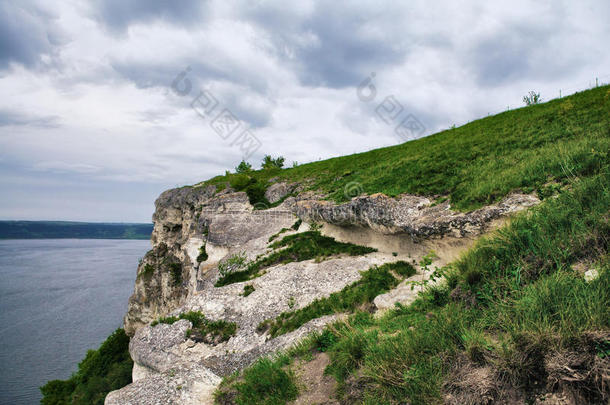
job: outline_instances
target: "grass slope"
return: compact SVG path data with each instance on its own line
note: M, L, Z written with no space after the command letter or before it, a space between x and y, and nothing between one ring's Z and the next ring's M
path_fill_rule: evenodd
M344 200L343 188L352 181L358 182L366 193L382 192L392 196L402 193L450 196L453 206L466 211L495 201L513 190L535 191L546 200L539 206L517 216L509 225L476 243L459 261L436 272L446 277L446 283L424 289L412 306L398 306L379 319L364 311L353 314L346 322L331 325L321 334L310 336L289 351L269 359L261 359L241 373L226 379L217 392L217 403L282 404L294 399L299 382L290 367L295 358L309 359L316 350L328 352L332 361L324 372L337 378L337 397L344 403L386 404L493 403L502 400L531 404L541 392L561 392L577 403L608 403L610 388L604 381L610 368L610 180L610 87L605 86L539 105L510 111L398 146L312 163L281 171L259 171L248 174L260 185L272 177L305 183L309 189L322 191L336 201ZM324 313L325 305L315 305L281 315L273 321L275 335L298 326L300 319ZM581 271L594 268L600 277L586 282ZM204 184L225 184L230 176L218 176ZM273 383L280 377L285 390Z
M240 384L239 393L257 392L258 400L249 403L264 403L275 387L266 385L273 373L282 370L298 386L288 368L293 358L311 356L311 351L322 350L329 352L331 363L325 371L339 381L338 396L346 403L387 404L408 402L413 404L460 403L480 403L484 399L491 403L511 396L517 403L533 403L537 394L546 390L568 393L579 403L606 403L610 397L610 388L602 381L610 366L610 257L607 252L610 239L610 175L607 164L603 173L588 178L572 180L568 189L528 212L520 214L506 227L481 240L458 261L444 270L448 282L433 288L427 288L413 305L406 307L399 305L380 319L361 311L347 321L331 326L321 335L311 337L286 354L266 362L264 369L259 362L244 371L244 375L257 369L257 380L226 380L218 394L219 401L234 394L236 381ZM599 277L588 283L576 269L583 263L598 270ZM283 403L292 398L292 394L282 398L273 397L275 403Z
M453 207L462 210L470 210L496 201L516 188L527 192L537 190L543 191L544 186L550 179L561 180L570 175L586 176L596 172L607 158L610 147L610 86L604 86L542 104L509 111L479 120L420 139L392 147L300 165L295 168L263 170L249 172L250 182L256 184L257 189L263 188L270 178L277 177L281 180L302 182L308 189L321 191L337 202L347 200L343 189L353 182L359 183L364 193L370 194L379 192L394 196L403 193L450 196ZM200 184L224 188L227 183L236 183L233 175L216 177Z

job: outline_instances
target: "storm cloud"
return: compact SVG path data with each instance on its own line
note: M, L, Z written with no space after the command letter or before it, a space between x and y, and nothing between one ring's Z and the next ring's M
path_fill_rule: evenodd
M167 188L194 183L234 168L246 153L215 130L212 120L226 110L239 122L238 133L249 129L262 146L246 157L257 167L264 154L284 155L287 162L307 162L405 142L394 130L403 118L413 116L422 124L421 136L521 105L521 97L530 90L539 91L545 100L587 88L598 81L610 81L610 58L606 50L610 34L610 4L600 0L545 2L518 0L510 3L353 1L249 1L77 0L48 3L41 0L6 0L0 3L0 184L6 192L0 207L1 219L68 219L125 221L149 221L155 196ZM400 106L401 115L388 124L377 113L379 105L390 101ZM193 110L194 100L203 93L208 97L209 116ZM174 91L172 82L190 83L189 91ZM358 89L371 85L375 93L363 98Z

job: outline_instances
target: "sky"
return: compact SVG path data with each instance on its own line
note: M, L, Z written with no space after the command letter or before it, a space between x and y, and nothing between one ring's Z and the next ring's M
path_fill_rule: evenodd
M257 167L265 154L284 156L288 166L393 145L522 105L522 97L532 89L548 100L593 86L596 78L610 82L610 2L604 0L483 2L479 1L272 1L56 0L0 0L0 219L150 222L156 197L166 189L198 182L233 169L244 158Z

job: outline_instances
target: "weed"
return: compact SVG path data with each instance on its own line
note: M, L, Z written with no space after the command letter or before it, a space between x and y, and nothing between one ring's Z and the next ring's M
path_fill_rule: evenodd
M218 267L219 273L222 278L228 277L230 274L242 271L247 267L247 258L245 252L240 252L230 256L230 257L219 263Z
M215 394L216 403L229 402L240 404L284 404L289 401L297 398L298 390L294 373L290 370L285 370L285 366L290 362L287 356L279 356L275 359L265 358L259 359L251 366L244 371L239 379L236 375L232 376L224 381L220 388Z
M441 403L448 391L464 403L477 402L472 393L486 396L490 402L500 401L498 395L513 394L523 397L523 402L533 402L538 388L560 383L560 388L584 403L607 403L608 393L603 384L603 367L598 366L609 357L608 331L610 327L610 272L608 208L610 204L610 173L603 173L572 182L568 190L532 209L515 217L508 226L481 240L455 263L445 269L447 283L425 288L411 306L399 305L379 318L357 311L345 321L330 326L321 335L308 338L288 354L298 357L309 350L325 350L332 360L326 371L339 381L339 400L345 393L350 380L358 379L360 395L365 403ZM372 271L365 282L349 286L325 299L318 300L296 311L287 312L265 323L273 336L293 330L309 320L336 311L345 312L355 302L362 302L395 282L390 277L400 272L395 269L391 272ZM589 283L571 269L572 263L585 259L596 264L600 276ZM480 379L465 379L455 382L455 370L467 373L488 371L487 390L483 393ZM477 305L467 304L475 296ZM420 265L429 266L429 260L424 260ZM365 295L361 288L372 292Z
M242 296L246 297L247 296L251 294L251 293L255 291L255 289L253 285L249 284L245 285L244 286Z
M289 231L289 229L287 228L283 228L275 234L271 235L268 240L268 242L272 242L274 240L283 233Z
M326 328L321 334L315 336L315 346L320 352L324 352L331 348L334 344L338 342L338 337Z

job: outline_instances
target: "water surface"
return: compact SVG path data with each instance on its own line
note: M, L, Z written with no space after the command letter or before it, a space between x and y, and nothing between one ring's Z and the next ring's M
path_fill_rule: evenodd
M88 349L96 348L114 330L122 325L122 318L126 310L128 298L133 290L138 260L149 249L150 241L141 240L46 239L42 240L0 240L0 404L38 404L41 397L39 386L51 379L67 379L77 368L77 363L83 359Z

